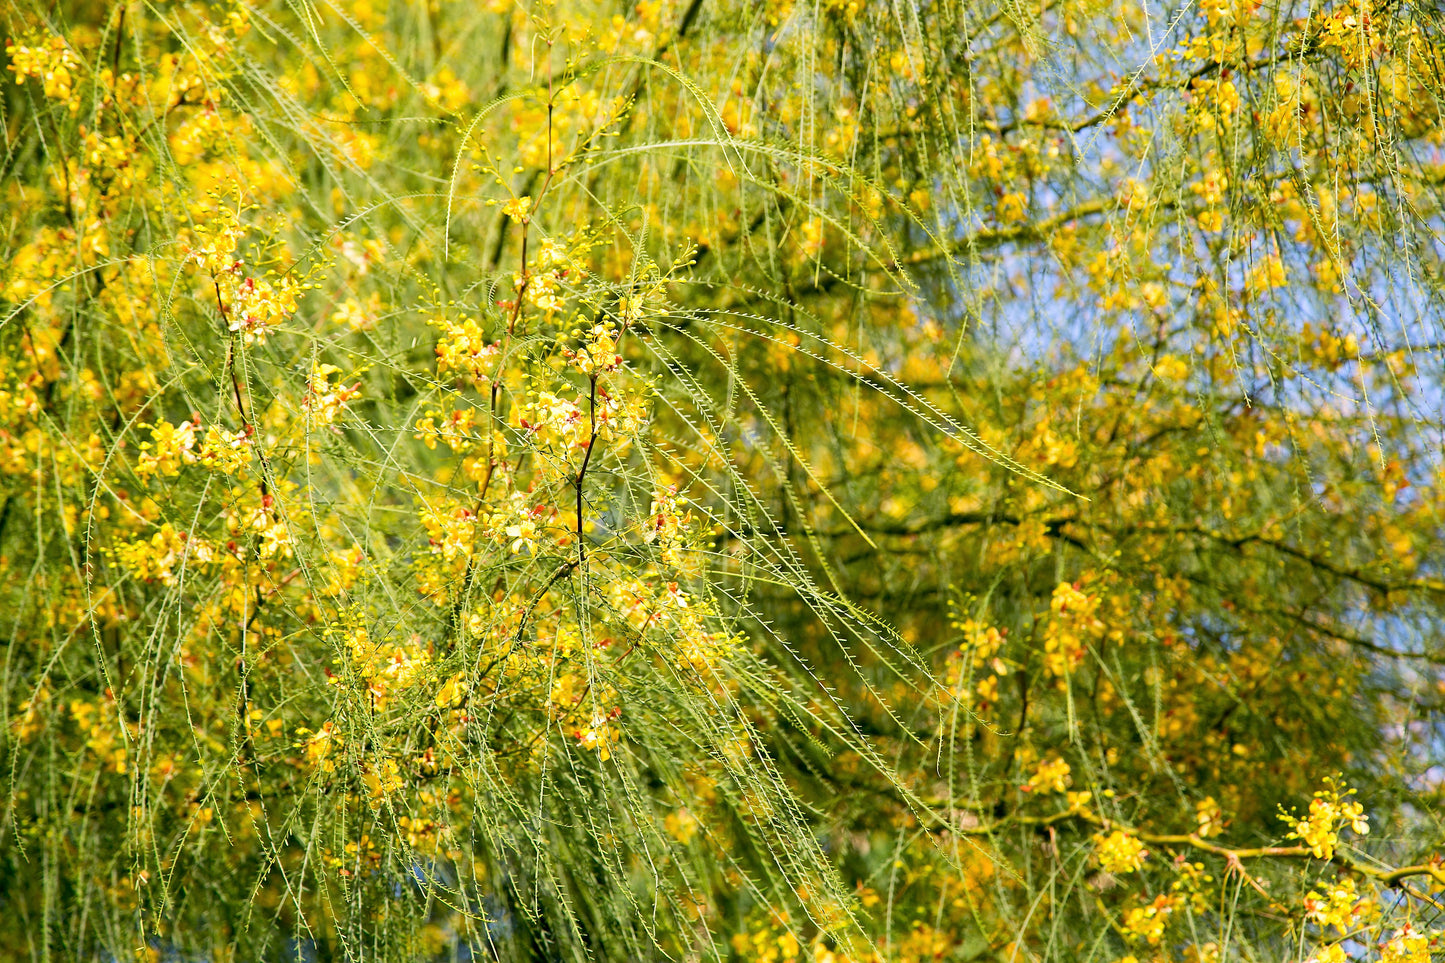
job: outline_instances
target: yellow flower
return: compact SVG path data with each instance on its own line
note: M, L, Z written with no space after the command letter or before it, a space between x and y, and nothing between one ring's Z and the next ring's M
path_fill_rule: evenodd
M331 758L333 753L342 743L341 737L336 733L332 722L328 721L305 741L304 746L308 763L323 772L331 772L335 770L335 761ZM307 732L302 730L303 736Z
M438 692L435 703L441 708L453 708L461 704L465 696L464 687L465 673L459 672L447 680Z
M17 45L11 40L6 41L6 52L10 62L8 69L15 73L16 85L23 85L26 79L38 79L46 96L66 103L71 113L77 113L80 105L79 98L73 96L74 77L81 65L80 61L68 48L63 38L54 35L46 40L36 40L27 45Z
M140 539L119 545L112 555L137 578L148 581L153 580L169 587L177 584L179 574L186 566L212 562L216 554L210 545L202 540L191 538L186 532L178 531L167 521L148 539Z
M310 418L324 425L332 424L350 401L360 396L360 381L349 388L339 382L333 384L330 380L331 375L341 372L336 366L328 364L313 364L312 371L302 403Z
M196 433L198 426L195 422L181 422L174 425L164 422L150 426L151 440L140 445L141 453L136 464L136 474L147 481L152 475L171 478L179 475L181 467L196 462Z
M515 221L522 222L529 220L533 199L529 196L514 197L503 206L503 213Z
M1142 842L1135 837L1121 830L1116 830L1106 836L1097 833L1094 837L1096 858L1105 871L1118 874L1124 874L1134 872L1140 868L1149 854Z
M997 203L997 217L1000 224L1007 225L1018 223L1026 219L1027 200L1021 192L1009 192L1001 196Z
M664 827L669 834L680 843L686 845L694 838L698 830L698 821L687 808L683 807L671 813L664 817Z
M613 370L621 364L622 358L617 352L615 327L609 323L595 325L585 338L581 347L571 355L572 362L582 373L590 375L597 372Z
M990 674L975 686L975 696L980 704L992 704L998 700L998 677Z
M497 344L487 342L478 323L471 318L458 324L442 320L431 322L443 330L435 350L438 374L444 374L451 370L477 387L488 383L495 373L501 350Z
M524 551L528 554L535 554L538 540L537 525L529 518L521 518L514 524L507 527L505 531L507 536L511 538L510 551L514 554L519 554Z
M1312 889L1305 898L1305 908L1308 919L1322 927L1335 927L1343 931L1349 929L1359 906L1354 880L1349 878L1344 878L1335 881L1323 894Z
M187 261L195 261L207 274L232 276L238 263L235 253L238 242L245 232L238 221L237 212L224 209L182 236L182 245Z
M274 283L264 278L248 277L238 283L222 284L223 300L229 302L227 310L229 330L240 334L247 343L262 343L270 329L282 323L297 310L301 286L289 277L278 277Z
M197 460L205 467L228 474L234 474L251 461L251 438L243 431L231 431L212 427L207 429Z
M1024 791L1046 793L1061 793L1066 790L1071 770L1069 764L1060 758L1055 757L1040 762L1031 778L1021 787Z
M1197 834L1204 839L1219 834L1223 829L1223 812L1216 800L1212 796L1208 796L1196 803Z
M1314 794L1307 816L1301 819L1291 814L1282 812L1280 818L1290 823L1293 827L1287 838L1301 840L1316 858L1331 860L1338 842L1340 831L1347 827L1359 836L1369 833L1368 817L1359 803L1349 799L1355 790L1346 788L1334 778L1325 778L1325 788Z
M591 718L589 725L577 729L573 734L583 748L597 751L599 760L606 762L610 757L610 748L617 740L620 734L617 728L609 724L611 716L597 711Z
M1381 954L1381 963L1430 963L1430 940L1426 934L1414 932L1408 923L1383 948Z
M1168 918L1173 909L1174 901L1172 897L1161 895L1148 905L1130 909L1125 915L1123 927L1129 937L1142 939L1154 946L1160 942Z
M331 315L330 319L334 324L346 326L355 331L363 331L373 328L381 311L381 304L379 296L373 292L364 303L353 297L346 298Z
M398 764L393 760L388 758L383 760L380 765L365 773L363 778L369 789L373 799L381 799L399 790L404 784Z
M1064 676L1083 662L1090 643L1102 637L1107 626L1096 615L1100 602L1100 597L1087 595L1069 582L1061 582L1052 593L1049 618L1044 629L1044 659L1047 670L1053 675Z

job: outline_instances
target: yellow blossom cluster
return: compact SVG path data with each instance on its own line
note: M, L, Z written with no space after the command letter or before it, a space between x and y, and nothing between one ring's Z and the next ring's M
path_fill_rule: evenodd
M1115 830L1106 835L1098 834L1094 836L1094 856L1103 870L1111 873L1124 874L1135 872L1143 866L1149 854L1143 843L1136 837L1122 830Z
M1123 922L1123 931L1132 939L1142 939L1150 945L1156 945L1160 943L1170 916L1175 908L1175 898L1165 895L1160 895L1146 905L1131 908L1125 914Z
M467 567L478 533L476 512L450 499L424 503L419 513L419 520L427 536L427 551L418 554L413 563L418 579L418 590L439 605L449 604L452 587L458 583Z
M349 387L337 381L333 383L330 378L341 371L335 364L313 364L311 375L307 383L307 391L302 400L302 405L312 422L321 425L331 425L345 409L347 404L361 395L360 381Z
M195 263L207 276L220 276L232 272L237 263L236 248L246 232L239 220L239 211L229 206L222 206L182 235L181 242L187 263Z
M1331 859L1339 843L1339 835L1346 828L1361 836L1369 833L1368 818L1361 804L1350 798L1355 791L1345 787L1337 778L1331 777L1324 780L1324 788L1315 793L1304 817L1281 811L1280 818L1292 827L1287 838L1300 840L1317 859Z
M1060 757L1054 756L1040 762L1031 776L1022 786L1023 791L1041 793L1062 793L1066 791L1070 782L1071 766Z
M350 665L361 681L371 709L382 712L403 691L415 685L427 677L432 658L420 645L420 639L416 637L401 642L372 640L369 630L362 625L336 628L350 657Z
M187 532L178 530L169 522L164 522L150 537L133 540L117 545L113 551L114 558L135 578L145 581L155 581L163 585L172 586L176 585L187 567L205 565L217 557L214 548L203 539L190 537Z
M670 485L653 493L646 520L642 525L644 541L656 545L664 562L677 568L684 564L683 553L696 541L692 531L693 516L688 508L689 500L684 496L679 496L675 485Z
M500 344L486 341L479 323L471 317L458 323L441 319L431 322L442 330L435 348L438 374L449 374L479 388L487 384L495 376L501 355Z
M1054 676L1063 677L1079 667L1083 662L1089 650L1089 646L1104 635L1106 627L1097 615L1101 599L1096 595L1087 595L1074 583L1062 582L1054 588L1050 602L1050 615L1044 626L1043 641L1045 668Z
M804 948L791 928L787 927L785 922L779 919L766 921L749 931L739 931L731 937L732 947L739 957L752 963L795 963L802 955Z
M79 112L80 102L75 89L82 63L62 37L53 35L49 37L35 37L22 44L16 44L12 38L6 40L6 54L9 61L8 69L14 73L16 85L23 85L27 79L39 80L45 96L63 102L71 114Z
M308 764L324 773L334 772L336 768L335 754L344 744L344 739L338 732L334 722L327 720L315 733L303 728L297 731L302 738L301 746L304 750Z
M1333 927L1345 933L1353 930L1356 920L1367 911L1356 890L1355 881L1347 876L1335 880L1322 891L1312 890L1307 893L1304 904L1307 920L1323 928Z
M270 331L290 318L298 310L298 300L305 288L303 280L289 272L255 276L246 272L244 262L238 257L237 247L247 231L240 221L240 211L237 206L221 205L218 210L209 212L181 238L186 263L198 266L204 298L213 300L228 330L238 335L247 344L262 344Z
M262 343L271 329L287 320L297 309L297 301L301 288L300 282L288 275L271 278L242 277L236 267L216 277L222 301L227 304L226 313L229 330L239 334L246 343Z
M244 430L234 431L214 426L208 426L196 458L197 462L203 466L228 475L233 475L252 462L252 435Z
M1407 924L1381 947L1381 963L1429 963L1432 958L1432 947L1434 942L1427 933L1420 932Z
M560 514L555 507L529 499L526 493L513 491L505 503L495 507L486 520L487 532L496 544L505 546L513 554L535 555L541 540L548 535L548 530L553 528L552 538L562 540L564 545L569 536L556 525Z
M243 496L233 508L227 511L224 517L227 533L231 540L227 550L238 557L244 556L246 543L254 544L254 556L262 560L290 558L294 551L292 532L286 518L279 513L275 496L269 493L254 501Z
M1213 796L1207 796L1203 799L1198 801L1195 806L1197 833L1201 838L1207 838L1218 835L1223 831L1225 824L1224 814L1221 806Z
M597 373L610 371L621 365L622 357L617 352L617 335L616 326L609 321L594 325L588 332L576 332L580 342L579 346L575 351L565 350L564 355L582 374L591 376Z
M113 693L108 688L99 700L73 700L67 705L70 715L78 731L84 736L86 748L97 756L113 772L123 774L127 772L129 753L127 748L128 736L132 737L136 734L123 732L124 721L119 717L119 707Z
M1008 666L998 655L1005 642L1008 631L970 618L952 620L953 627L963 632L965 638L956 651L950 653L945 674L946 690L951 698L957 698L966 673L979 681L974 682L973 704L977 711L986 712L999 699L999 678L1008 672Z
M135 468L136 474L145 481L153 477L177 477L185 466L195 464L232 476L252 461L252 445L250 435L244 431L234 431L210 425L198 439L201 423L198 419L176 423L161 422L149 426L150 439L141 444Z

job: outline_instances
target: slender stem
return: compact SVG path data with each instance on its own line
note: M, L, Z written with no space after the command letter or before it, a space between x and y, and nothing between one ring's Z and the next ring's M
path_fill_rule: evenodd
M1142 831L1084 808L1074 808L1043 816L1008 816L990 823L978 824L961 828L938 817L948 831L970 836L989 836L1011 825L1044 827L1075 820L1104 829L1121 829L1142 842L1159 846L1182 846L1225 858L1232 871L1243 873L1242 860L1316 858L1312 849L1304 845L1233 848L1212 842L1195 833L1181 834L1161 834ZM1445 863L1427 862L1396 867L1367 865L1337 848L1327 860L1386 885L1396 885L1411 877L1426 876L1445 887Z
M242 426L247 437L255 441L257 433L247 408L238 373L235 358L236 335L232 331L227 347L225 370L229 378ZM212 278L218 310L228 330L230 326L229 316L223 301L218 282L213 273ZM263 460L259 483L260 490L264 498L269 492L264 462ZM259 444L257 450L259 455Z
M589 378L589 438L583 460L575 479L576 505L576 534L578 546L578 564L583 565L586 560L585 543L583 537L584 483L586 474L596 443L598 435L596 420L596 405L597 375L594 371Z
M242 626L241 637L241 650L237 660L237 669L239 681L239 697L237 713L243 747L242 761L255 758L254 744L249 727L249 688L248 639L251 628L268 600L258 583L255 587L254 607ZM259 483L263 511L269 511L267 503L270 497L266 463L258 442L257 433L242 390L236 362L236 333L231 331L227 346L225 367L245 436L257 444L257 455L260 462ZM211 275L217 306L223 322L229 332L230 320L216 277ZM298 573L292 573L275 586L273 594L277 593ZM246 572L251 567L247 561Z
M547 172L537 196L528 215L520 221L521 237L519 275L520 279L497 357L497 368L491 379L489 389L489 431L487 439L487 463L474 514L475 520L480 523L485 507L487 494L496 470L495 437L502 383L508 351L519 320L531 277L528 267L528 258L531 214L537 211L553 180L555 169L553 158L553 109L554 99L551 54L552 41L548 39L548 73ZM461 610L474 582L476 570L475 544L463 575L461 590L452 604L449 631L449 648L454 646L460 633Z

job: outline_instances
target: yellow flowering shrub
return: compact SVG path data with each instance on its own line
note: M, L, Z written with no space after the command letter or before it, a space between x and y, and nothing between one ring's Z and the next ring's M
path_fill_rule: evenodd
M1198 4L669 0L331 0L318 6L269 0L17 0L4 8L0 230L0 750L0 960L656 960L854 963L1276 958L1420 963L1439 950L1442 663L1436 637L1445 615L1445 474L1441 454L1445 208L1445 24L1431 4L1372 0L1204 0Z

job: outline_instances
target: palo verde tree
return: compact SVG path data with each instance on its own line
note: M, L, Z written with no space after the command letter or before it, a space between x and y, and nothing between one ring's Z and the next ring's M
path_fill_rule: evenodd
M1174 4L652 0L64 1L7 8L0 317L1 956L37 960L693 960L844 963L1164 959L1427 962L1443 925L1439 754L1445 705L1442 419L1445 20L1432 5L1390 0L1219 0Z

